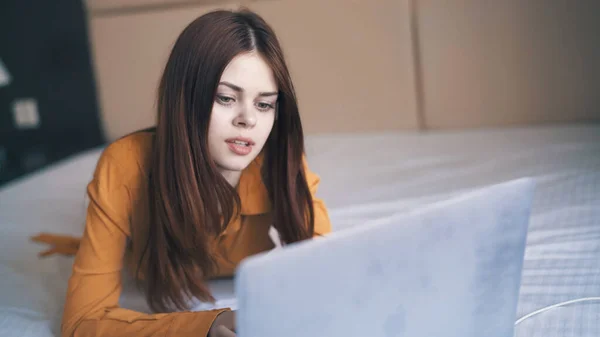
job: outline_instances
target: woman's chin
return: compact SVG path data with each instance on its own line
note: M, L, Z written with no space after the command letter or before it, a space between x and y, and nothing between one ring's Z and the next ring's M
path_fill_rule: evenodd
M227 171L242 171L247 168L250 163L251 163L251 158L252 157L248 156L246 157L232 158L228 158L224 160L222 160L217 163L220 168Z

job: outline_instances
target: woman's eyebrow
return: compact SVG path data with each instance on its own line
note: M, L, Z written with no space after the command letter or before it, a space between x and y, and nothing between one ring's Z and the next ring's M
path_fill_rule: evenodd
M241 92L240 93L244 91L243 88L240 87L228 82L220 82L219 85L224 85L228 87L237 92Z
M258 94L260 95L259 96L263 97L274 96L278 95L278 92L262 92Z
M232 83L223 81L224 82L220 82L219 85L223 85L228 87L235 91L240 93L244 92L244 89ZM263 92L259 93L259 96L264 97L278 95L278 92Z

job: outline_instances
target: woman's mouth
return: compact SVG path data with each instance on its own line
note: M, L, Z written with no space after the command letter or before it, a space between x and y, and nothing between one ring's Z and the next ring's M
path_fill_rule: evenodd
M227 139L225 141L232 152L238 155L243 156L250 154L252 152L252 148L255 143L251 139L239 137Z

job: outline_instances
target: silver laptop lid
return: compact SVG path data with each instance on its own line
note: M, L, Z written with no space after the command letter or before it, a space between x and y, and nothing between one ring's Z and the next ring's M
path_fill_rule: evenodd
M262 254L245 260L238 270L235 281L236 295L238 299L237 325L239 337L312 337L316 336L339 337L359 336L382 337L398 336L411 337L512 337L517 304L527 229L534 188L531 179L522 179L483 189L425 207L407 214L398 215L374 225L335 233L326 238L292 245L273 253Z

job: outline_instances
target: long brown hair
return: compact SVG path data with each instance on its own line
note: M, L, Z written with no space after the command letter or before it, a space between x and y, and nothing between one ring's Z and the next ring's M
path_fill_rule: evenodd
M256 14L246 9L239 11L216 11L203 15L187 26L178 38L169 57L159 85L157 103L158 117L153 158L149 180L149 203L151 215L147 237L137 270L145 269L142 285L150 308L156 312L165 312L174 309L187 309L190 298L196 298L205 301L214 301L205 283L206 279L217 272L209 241L219 235L233 218L238 216L241 208L239 194L219 173L209 154L207 136L211 111L221 74L232 59L241 53L258 52L271 67L279 90L277 118L263 150L264 156L262 175L272 206L273 225L279 232L283 243L292 243L312 237L314 230L314 213L311 196L303 166L304 145L302 129L295 92L278 39L270 26Z

